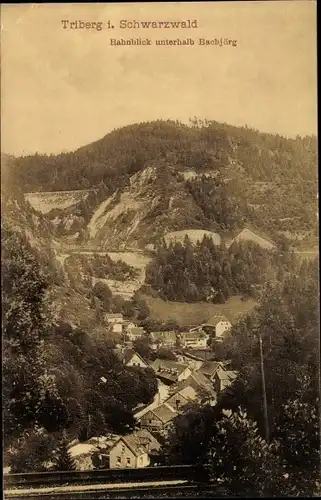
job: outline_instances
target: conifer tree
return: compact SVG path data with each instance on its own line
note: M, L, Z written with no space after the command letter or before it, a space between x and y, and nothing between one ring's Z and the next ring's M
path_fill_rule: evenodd
M68 442L65 435L63 435L57 448L55 454L54 463L55 461L54 470L59 471L76 471L76 466L75 462L68 449Z

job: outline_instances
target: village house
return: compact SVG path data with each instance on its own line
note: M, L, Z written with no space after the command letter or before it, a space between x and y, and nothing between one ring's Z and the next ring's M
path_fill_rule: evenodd
M148 368L149 366L147 362L133 349L129 348L121 348L119 349L115 349L114 352L124 365L128 366L144 368Z
M124 332L128 333L131 329L136 327L137 325L134 323L128 320L124 320L123 325L124 329L123 327Z
M134 327L126 331L126 334L130 341L134 341L141 338L145 333L145 331L143 328L139 327Z
M225 388L230 386L234 381L237 377L237 375L238 375L236 371L227 371L220 367L216 372L214 378L214 388L217 394L218 394L225 389Z
M123 331L123 325L124 321L123 316L121 313L115 313L113 314L109 313L105 315L105 319L109 326L110 326L113 333L122 333Z
M183 407L192 402L198 399L198 395L194 388L190 386L187 386L171 395L165 402L166 404L171 406L175 411L179 412Z
M202 325L207 332L211 333L215 336L215 340L219 341L223 339L225 334L231 329L232 325L232 324L226 316L222 315L214 315L205 323Z
M204 360L201 358L189 353L185 351L184 351L179 350L174 353L176 356L178 362L189 365L189 367L193 370L197 370L204 364Z
M177 413L171 406L164 402L163 404L145 413L140 417L139 421L142 428L146 428L152 431L162 433L166 432L172 421L177 415Z
M124 319L122 314L120 313L107 313L105 316L106 321L110 324L115 323L119 323L123 324L124 323Z
M173 386L170 387L170 393L173 394L178 391L178 392L182 390L187 387L192 387L198 395L200 399L205 397L213 399L216 399L216 395L213 384L208 378L199 371L191 372L191 375L186 379Z
M216 372L217 372L219 368L223 368L223 364L217 361L207 361L200 367L199 372L209 380L213 382L215 378Z
M182 364L175 361L161 359L157 358L152 364L151 362L151 367L154 371L157 377L158 378L168 385L176 383L189 377L192 372L191 368L186 364Z
M161 446L158 442L147 429L140 429L131 434L125 436L121 436L112 446L109 451L109 463L111 469L118 468L140 468L150 466L150 456L153 454L158 452Z
M177 343L177 335L175 331L165 331L163 332L151 332L150 337L151 335L151 340L153 344L157 344L159 348L160 347L168 348L175 347Z
M194 349L201 348L206 348L207 346L208 339L210 338L208 334L206 333L201 329L194 329L187 332L181 333L179 338L181 347L186 348Z

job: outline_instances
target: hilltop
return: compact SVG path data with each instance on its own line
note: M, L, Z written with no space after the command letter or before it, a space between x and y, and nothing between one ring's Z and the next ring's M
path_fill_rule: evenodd
M157 241L168 232L187 230L205 230L221 234L227 231L242 229L247 222L263 230L274 240L282 238L302 240L315 237L317 202L317 144L315 136L292 139L213 121L193 121L189 127L178 122L158 120L154 122L134 124L113 131L100 140L72 152L54 156L38 155L17 158L13 167L15 178L25 193L39 193L33 196L39 205L40 192L78 191L78 201L73 202L73 195L69 193L69 202L52 202L52 196L44 194L44 205L52 207L45 217L54 220L59 235L81 233L79 238L95 246L120 248L135 245L141 248Z

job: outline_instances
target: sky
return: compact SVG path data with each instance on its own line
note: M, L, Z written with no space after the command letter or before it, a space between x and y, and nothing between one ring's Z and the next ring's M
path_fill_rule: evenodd
M317 66L316 43L316 2L308 0L255 1L207 3L67 4L1 5L1 150L8 154L21 155L70 151L99 139L115 128L134 123L159 119L178 119L187 123L190 117L206 118L235 125L247 125L265 132L277 133L287 136L305 135L317 132ZM197 28L183 29L119 29L119 20L158 21L183 21L189 19L197 21ZM63 29L62 20L103 21L105 27L100 31ZM150 38L152 46L110 46L110 38ZM210 40L221 37L237 40L237 46L199 46L198 41L201 37ZM194 46L155 46L155 39L194 39ZM108 20L116 27L109 31L105 26Z

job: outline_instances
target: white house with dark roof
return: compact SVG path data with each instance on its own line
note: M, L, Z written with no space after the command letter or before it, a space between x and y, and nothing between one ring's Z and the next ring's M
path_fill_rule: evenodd
M224 315L215 315L206 320L208 321L201 326L208 331L212 331L215 335L215 339L219 341L223 339L225 333L229 331L231 329L232 325L232 324L228 318Z
M146 429L140 429L131 434L125 436L121 436L112 446L109 451L109 461L111 469L118 468L140 468L150 466L150 457L153 453L157 453L161 446L151 433Z
M148 368L149 364L133 349L129 348L122 348L118 349L115 349L114 351L116 355L124 365L133 367Z

